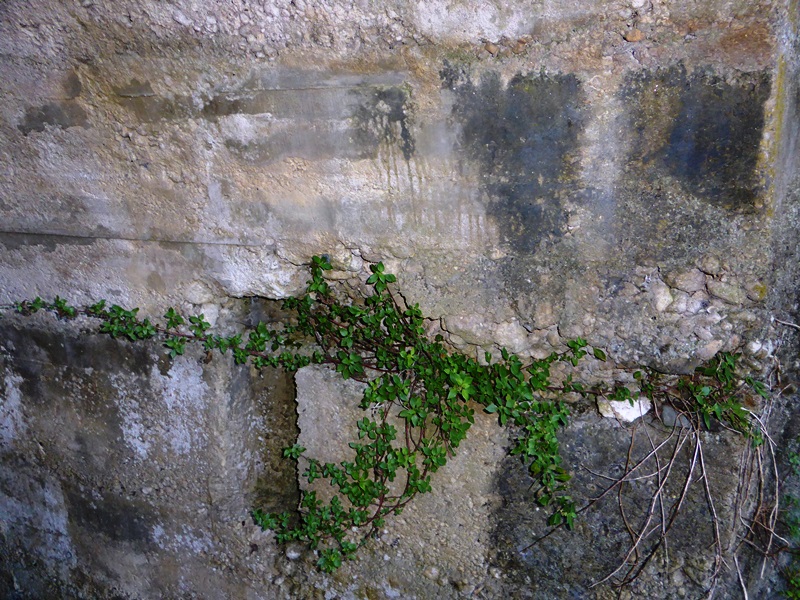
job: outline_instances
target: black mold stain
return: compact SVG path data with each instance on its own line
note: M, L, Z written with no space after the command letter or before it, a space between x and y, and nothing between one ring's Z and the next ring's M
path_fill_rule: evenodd
M288 156L299 156L312 160L335 158L357 160L377 157L382 148L390 155L399 149L404 160L409 161L415 153L415 141L411 130L413 109L408 89L401 86L358 85L342 90L337 88L308 90L296 89L262 90L215 96L203 108L202 117L212 120L230 114L255 114L269 113L283 121L292 122L291 128L276 123L265 128L259 138L245 143L236 139L226 139L225 146L234 154L243 160L255 164L267 164Z
M561 200L576 189L574 161L583 119L581 110L582 96L578 79L573 75L517 75L504 87L497 74L485 75L478 85L468 80L460 84L464 74L447 65L440 74L444 85L451 88L456 95L453 114L462 127L460 139L464 155L477 163L482 177L482 186L489 199L487 212L494 217L504 238L521 254L532 254L543 239L560 236L565 224L565 214Z
M322 160L331 158L348 159L357 159L376 155L378 146L366 148L340 132L324 124L312 123L298 123L288 130L271 132L247 143L232 139L225 139L225 146L233 154L242 160L252 164L266 165L290 156L297 156L312 160Z
M190 98L178 96L173 99L151 96L142 95L138 96L120 96L119 105L133 112L138 119L145 123L156 123L162 120L171 121L192 118L197 112L193 106Z
M152 542L150 532L154 517L147 514L145 507L139 504L108 493L101 494L96 492L90 497L73 488L67 488L65 492L70 520L72 524L92 534L100 534L116 542L127 542L146 549Z
M86 112L79 105L72 101L46 103L41 106L28 108L23 122L17 127L25 136L33 131L40 132L44 131L47 125L55 126L64 129L76 126L88 128Z
M409 91L401 85L374 89L366 98L359 102L353 116L356 132L356 140L358 145L367 156L374 156L380 145L387 145L391 147L399 146L405 160L409 161L415 153L415 143L410 127L412 110ZM361 95L361 89L353 92Z
M129 373L133 376L147 377L152 360L146 345L140 346L128 345L122 341L100 336L81 337L78 333L71 334L57 333L40 326L8 323L0 324L0 338L14 349L13 353L2 357L24 378L20 386L24 395L37 405L43 407L61 401L64 395L63 378L74 377L81 381L91 382L97 380L82 373L89 368L97 369L99 357L104 357L104 368Z
M680 66L645 72L632 76L626 84L625 100L631 103L634 136L630 162L642 161L655 178L666 173L678 180L693 194L714 205L734 210L751 208L759 192L757 165L759 145L764 127L764 104L770 94L770 75L765 72L742 74L733 82L707 71L699 71L690 75Z
M81 94L82 88L82 84L77 74L73 70L65 79L62 85L66 98L71 99L77 98Z
M0 245L11 251L24 247L31 246L37 246L37 252L47 253L54 252L62 246L86 246L94 244L95 240L91 238L54 235L40 234L33 234L9 232L0 233ZM108 233L104 229L102 233Z
M121 97L128 98L149 97L156 96L149 81L140 82L136 79L133 79L126 85L114 88L114 92Z

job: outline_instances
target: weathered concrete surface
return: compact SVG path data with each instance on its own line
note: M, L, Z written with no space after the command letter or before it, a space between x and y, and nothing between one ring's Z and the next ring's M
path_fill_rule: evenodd
M210 304L230 295L286 296L303 286L301 264L313 253L330 252L345 272L361 273L364 260L387 259L431 318L482 315L492 339L516 321L530 331L517 345L524 354L543 350L579 334L602 346L623 338L625 358L645 358L660 366L691 363L695 357L766 335L757 311L776 283L768 254L763 252L777 201L772 162L781 149L779 101L787 91L778 69L785 9L770 3L553 4L533 2L483 10L432 3L407 5L251 6L222 3L201 9L157 4L67 6L44 3L36 12L8 2L3 7L5 93L2 100L4 253L0 272L15 295L75 289L78 301L91 295L154 308L196 297ZM650 288L703 264L716 265L692 298L650 300ZM709 307L720 315L716 324L696 316ZM539 324L533 317L545 305L553 315ZM638 42L625 41L633 29L645 36Z
M171 304L228 326L244 311L231 297L283 298L303 288L309 256L327 252L335 262L335 277L360 286L369 261L383 260L399 276L404 294L440 325L455 347L480 355L504 345L524 356L543 356L579 335L617 359L681 372L723 350L743 350L756 368L765 366L778 348L793 348L793 330L770 320L797 321L800 95L797 1L760 0L561 2L537 0L481 6L468 2L269 2L49 2L2 2L0 20L0 301L59 294L79 304L100 297L157 315ZM495 498L484 480L441 484L450 491L423 500L442 527L397 525L399 545L410 548L395 570L390 536L336 581L314 573L304 560L284 558L269 539L239 526L254 499L275 508L296 503L297 485L276 454L297 436L289 385L185 358L169 367L155 353L105 341L84 341L71 330L16 323L3 325L2 496L9 524L3 531L4 589L35 595L165 597L218 590L222 597L304 597L330 590L345 597L413 596L437 595L519 596L542 571L567 577L553 564L541 571L525 556L510 556L509 526L522 518L514 508L496 512L494 542L476 517L465 524L475 539L466 575L453 574L451 554L433 562L431 547L461 548L446 502L454 497ZM473 456L494 457L504 442L477 428ZM342 400L307 397L297 409L310 415ZM485 466L493 481L506 481L510 467L495 457ZM575 432L602 430L589 412ZM592 365L596 377L614 376L612 363ZM522 480L505 502L516 507L524 497ZM598 443L598 456L615 453L614 443ZM415 568L432 576L415 582Z
M274 559L266 554L252 555L263 537L248 517L256 500L273 509L286 510L297 506L297 488L292 465L273 461L280 449L297 436L294 420L292 383L284 374L265 372L256 376L225 363L205 366L196 354L168 363L157 347L133 345L103 337L85 337L82 326L37 319L27 322L5 318L2 325L0 376L3 380L0 509L3 515L2 544L2 597L111 597L140 598L197 596L205 598L275 597L269 585Z
M432 486L436 491L420 496L404 510L400 517L388 519L380 537L364 558L346 564L326 585L327 591L347 597L369 597L369 584L388 597L450 597L467 596L485 587L492 556L492 513L501 503L493 475L507 452L508 433L496 425L491 418L478 419L454 457L432 477ZM296 376L300 434L297 442L307 449L306 456L323 461L339 462L353 459L355 454L347 444L355 439L353 426L365 413L358 408L363 392L363 385L350 381L343 385L339 376L330 370L318 367L305 367ZM320 498L330 500L331 485L321 481L313 486ZM306 481L300 487L309 488Z

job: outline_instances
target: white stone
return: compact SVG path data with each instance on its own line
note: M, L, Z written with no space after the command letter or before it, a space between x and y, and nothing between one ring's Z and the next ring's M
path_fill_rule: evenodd
M21 391L19 386L24 380L16 374L10 373L5 379L4 385L5 389L5 393L0 396L0 448L4 449L9 449L18 435L25 432L26 428L24 416Z
M424 576L431 580L436 580L439 576L439 569L432 566L428 566L421 572Z
M536 304L533 315L535 327L538 329L545 329L557 323L558 322L558 318L553 309L552 303L545 301L541 301Z
M527 330L515 320L499 324L495 330L495 338L498 345L506 348L513 353L519 353L528 348L530 344Z
M690 296L685 292L678 290L673 293L674 300L669 307L670 312L679 314L688 312L690 304Z
M604 398L598 398L597 404L598 410L603 417L616 419L625 422L632 422L646 414L651 410L652 404L650 400L643 396L631 403L628 401L610 401Z
M173 18L176 22L185 27L188 27L192 25L192 21L182 12L180 10L176 9L173 14Z
M183 290L183 296L190 304L201 305L212 302L214 299L214 294L210 287L204 282L197 280L186 285Z
M759 353L763 346L761 342L757 340L749 341L746 347L747 352L751 355L755 355Z
M655 309L659 312L663 312L674 300L669 287L660 280L655 280L650 286L651 301Z
M475 314L477 315L469 315L447 316L444 320L444 328L449 332L458 336L468 343L476 345L487 345L493 343L493 323L487 323L484 316Z
M218 304L210 303L201 305L201 313L204 317L207 322L213 327L216 325L219 315L220 308Z

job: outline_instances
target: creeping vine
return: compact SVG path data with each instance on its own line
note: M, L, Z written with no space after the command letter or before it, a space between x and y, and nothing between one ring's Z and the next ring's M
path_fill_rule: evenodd
M279 542L300 541L319 551L318 566L327 573L336 569L382 528L386 517L400 514L409 501L432 490L432 477L456 452L474 421L476 407L496 417L501 426L512 426L514 438L510 452L523 460L536 484L535 501L550 510L549 526L571 528L579 511L568 491L569 474L562 464L557 433L567 423L569 412L563 396L570 394L632 402L638 394L669 403L699 431L713 419L760 442L758 427L753 427L752 415L742 407L740 386L734 372L735 355L724 355L701 368L695 376L665 381L649 370L634 372L635 386L582 384L576 368L587 355L604 362L607 355L580 338L567 342L565 350L527 364L502 348L499 359L487 352L481 361L451 349L440 334L430 339L419 305L409 305L392 290L397 279L379 263L370 266L371 273L365 283L371 291L356 298L341 292L324 274L332 268L327 258L314 256L310 265L311 278L304 294L284 300L283 307L293 316L284 323L260 322L248 331L225 337L214 333L203 314L186 316L169 307L161 323L139 318L138 309L128 310L103 300L84 308L73 307L60 297L49 303L40 298L16 303L12 308L22 315L47 310L66 320L82 315L99 321L99 332L135 341L159 337L172 358L184 354L189 344L201 345L206 352L232 353L235 364L251 363L255 368L276 367L292 372L312 364L328 366L345 378L364 384L360 406L365 415L356 423L357 437L350 445L353 458L336 464L305 456L305 448L297 444L282 451L285 458L299 462L309 486L318 480L328 482L334 493L325 501L310 486L302 493L299 511L272 514L255 507L251 516L260 527L274 531ZM762 396L767 392L760 383L747 379L746 384ZM568 372L556 378L550 372L557 362ZM632 469L609 490L621 486L636 470ZM633 532L634 550L639 545Z

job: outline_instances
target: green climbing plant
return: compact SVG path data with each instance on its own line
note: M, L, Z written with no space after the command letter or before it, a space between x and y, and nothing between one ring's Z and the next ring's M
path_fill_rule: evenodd
M99 321L99 332L134 342L159 337L171 358L183 355L191 344L200 346L207 352L231 353L236 364L251 363L255 368L276 367L291 372L312 364L329 366L343 377L364 384L360 407L365 412L355 425L351 459L334 464L309 457L300 444L284 449L284 457L297 463L309 486L318 480L327 482L332 492L325 500L310 486L302 494L299 511L273 514L256 507L251 514L260 527L274 531L278 542L299 541L319 551L318 567L328 572L336 569L382 528L386 518L400 513L417 495L431 492L434 474L456 453L474 421L476 408L494 416L500 425L513 427L512 453L524 461L536 485L535 501L550 510L549 525L571 528L578 512L567 487L571 476L562 464L557 433L568 422L569 412L563 396L570 394L634 402L634 395L664 398L708 428L714 418L747 435L753 435L748 413L742 408L734 355L722 355L691 376L666 385L658 374L648 370L635 371L636 390L623 385L587 386L578 381L576 368L587 356L605 362L606 353L581 339L569 340L564 351L527 363L502 348L497 358L487 351L480 360L453 350L440 335L429 337L419 305L409 305L392 290L397 279L380 263L372 265L366 282L369 292L357 298L344 293L325 277L331 266L327 258L314 256L310 264L310 278L305 292L282 303L292 317L283 323L260 322L247 331L224 337L214 333L203 314L186 316L169 307L160 323L139 318L137 309L128 310L103 300L84 308L70 306L60 296L50 303L38 298L4 307L25 315L45 310L67 320L82 315ZM767 392L754 381L747 381L758 393ZM561 372L557 378L552 375L557 363Z

